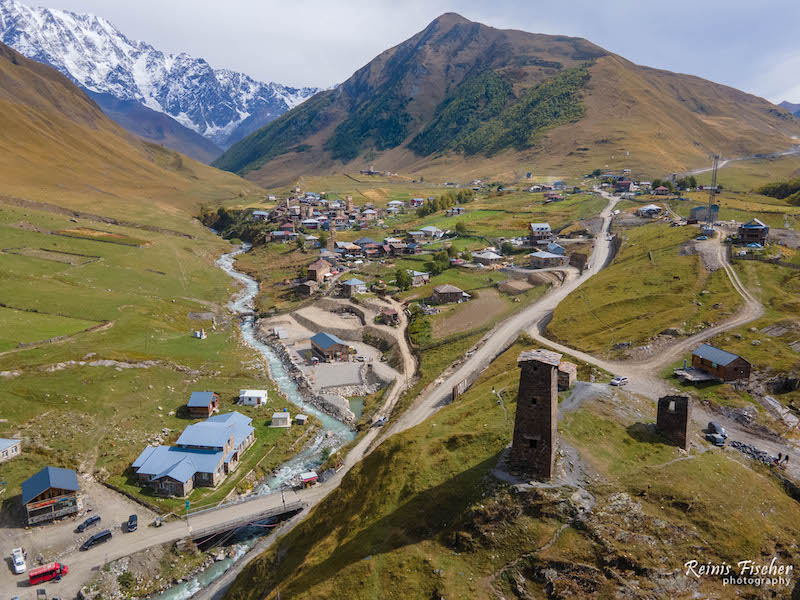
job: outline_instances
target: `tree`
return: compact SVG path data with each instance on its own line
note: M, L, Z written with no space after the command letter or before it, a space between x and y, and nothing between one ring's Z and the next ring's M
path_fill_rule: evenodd
M305 248L306 239L304 235L299 235L296 241L297 247L297 249L301 250Z
M690 188L696 188L698 187L698 183L696 178L694 175L690 175L688 179L688 183Z
M463 251L465 252L462 252L461 257L465 262L472 262L472 257L471 252L467 251Z
M322 231L319 235L319 243L321 248L326 248L328 243L328 236L326 232Z
M501 252L505 255L509 255L513 252L514 248L511 242L506 241L502 243L501 248Z
M455 230L458 235L466 235L467 231L467 227L465 222L463 221L458 221L455 226Z
M662 186L664 182L660 179L656 178L658 179L654 179L651 183L652 189L655 189Z
M447 249L447 254L449 258L456 258L456 257L458 253L455 247L451 245Z
M603 174L603 170L598 168L599 169L595 169L591 174L592 177L598 177L602 175Z
M395 280L396 284L399 289L404 291L408 289L412 286L412 278L410 274L406 269L402 268L398 268L395 275Z

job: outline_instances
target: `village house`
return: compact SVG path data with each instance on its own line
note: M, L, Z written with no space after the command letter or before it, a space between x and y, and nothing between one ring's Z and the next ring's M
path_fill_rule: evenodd
M664 186L659 186L652 191L656 195L666 195L670 194L670 192L668 188Z
M20 455L22 441L19 439L12 439L0 438L0 463L7 461Z
M420 198L413 198L411 201L411 206L415 208L418 208L424 205L425 201L424 199Z
M268 399L268 390L239 390L239 404L253 406L261 406L267 403Z
M290 428L292 420L289 411L282 411L273 413L270 427L277 428Z
M380 317L380 321L385 324L389 325L393 325L399 323L399 316L396 310L388 308L381 309Z
M481 251L472 253L473 262L476 264L487 266L498 264L503 261L503 257L500 255L492 251Z
M549 203L564 201L565 197L555 192L545 193L545 203Z
M367 287L365 282L356 278L352 278L342 283L343 292L346 297L352 297L358 294L362 294L367 292Z
M319 290L319 284L314 280L308 280L298 284L296 288L295 287L297 293L302 296L310 297Z
M407 244L405 254L418 254L422 253L422 248L420 244L416 242L412 242Z
M535 269L554 268L567 266L570 263L568 257L544 251L538 251L529 255L530 263L531 268Z
M425 226L419 230L425 235L423 236L437 239L443 236L443 231L438 228L434 226Z
M189 400L186 406L190 416L206 418L219 410L219 397L217 393L208 391L202 392L192 392Z
M614 184L614 188L615 192L630 192L635 189L635 185L631 180L627 179L618 179Z
M742 357L707 344L703 344L692 353L692 367L705 372L723 381L749 380L752 365Z
M466 210L464 207L458 206L453 207L446 210L446 216L450 217L465 214Z
M79 484L76 472L69 469L47 466L21 484L22 492L22 503L26 511L26 521L28 525L32 525L77 513L82 507Z
M553 254L562 255L562 256L566 254L565 248L559 244L555 242L550 242L546 247L546 251Z
M265 221L269 220L270 214L269 212L259 210L255 210L250 216L251 220L256 221Z
M307 278L312 281L319 282L324 280L326 276L330 273L332 266L330 263L323 259L318 259L310 265L307 270Z
M335 335L323 332L314 335L310 338L312 350L326 361L332 361L338 359L348 361L350 354L350 348L345 342Z
M549 223L530 223L529 225L528 246L546 245L555 239L550 226Z
M766 245L769 232L769 226L766 225L758 219L752 219L752 220L739 226L738 231L738 241L742 244L747 244L756 243L762 246Z
M255 440L255 430L250 424L253 420L237 412L215 415L202 422L190 425L184 430L174 446L147 446L132 465L141 485L150 486L155 494L166 496L186 496L196 487L215 487L230 473L236 469L243 453Z
M397 209L401 210L405 207L405 203L403 201L395 200L394 200L387 203L387 207L391 209Z
M662 213L664 209L660 206L655 204L648 204L648 205L637 208L636 213L638 216L648 218L654 218L658 216Z
M565 190L567 185L565 181L561 180L560 180L553 182L552 187L553 185L553 189L558 190Z
M419 287L426 284L430 282L430 273L426 272L421 272L414 270L408 269L407 271L411 277L412 287Z
M270 239L274 242L285 243L298 240L299 234L293 231L278 230L274 231L270 234Z
M365 220L370 221L375 220L378 216L378 212L372 209L368 209L363 211L362 211L361 215Z
M425 238L426 235L424 231L419 231L415 230L413 231L408 231L406 239L415 242L417 242Z
M450 284L437 285L433 290L432 302L439 304L459 303L469 300L470 296L458 287Z

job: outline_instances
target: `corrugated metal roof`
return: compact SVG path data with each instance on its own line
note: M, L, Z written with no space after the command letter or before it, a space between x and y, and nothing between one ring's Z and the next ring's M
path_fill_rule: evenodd
M133 468L137 469L143 465L156 449L156 446L147 446L142 452L133 463L132 466Z
M54 488L72 491L79 491L79 486L76 472L69 469L48 466L43 469L22 483L22 501L25 505L31 500L35 498L48 489Z
M758 219L753 219L747 223L746 223L741 226L743 228L749 228L758 229L767 227L763 222Z
M137 469L137 473L155 476L160 476L185 459L189 459L197 472L210 473L216 472L224 457L222 451L205 451L193 449L189 450L167 446L157 446L153 450Z
M694 355L722 366L726 366L738 358L739 356L707 344L703 344L693 352Z
M0 438L0 452L9 448L19 443L22 440L16 439L12 439Z
M202 422L194 424L188 426L177 440L176 445L181 446L197 446L219 448L223 448L231 437L233 433L229 426L225 423L209 422Z
M314 335L311 339L311 341L322 349L326 349L336 344L347 345L347 344L335 335L323 332Z
M185 483L194 477L195 473L197 472L197 468L191 459L187 457L168 467L164 471L153 477L154 481L166 477L170 477L180 482Z
M343 285L352 286L357 286L366 285L365 282L360 280L356 278L352 278L344 282Z
M434 288L434 292L439 293L463 293L463 290L451 284L444 284Z
M190 395L190 399L187 404L188 407L207 407L212 403L213 399L214 392L209 392L194 392Z

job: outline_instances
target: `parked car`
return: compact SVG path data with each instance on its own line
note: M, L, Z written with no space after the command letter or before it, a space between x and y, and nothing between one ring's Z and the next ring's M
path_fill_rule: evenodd
M26 568L24 553L22 548L14 548L11 553L13 568L15 573L18 574L25 572Z
M374 426L377 427L381 427L385 425L387 421L386 417L380 417L375 421Z
M138 526L138 517L135 513L129 516L126 527L127 532L133 532L137 530Z
M364 355L360 355L356 357L356 360L359 362L364 362L366 361L366 357Z
M628 377L616 377L611 380L610 385L615 386L623 386L627 385L628 381Z
M707 430L708 434L715 434L719 435L723 438L728 438L727 434L724 428L718 423L713 421L708 423Z
M701 241L709 240L708 239L708 237L704 235L703 235L696 237L696 240Z
M79 525L78 524L77 531L80 533L82 533L87 529L93 526L101 521L100 515L93 515L87 519Z
M710 433L705 436L706 440L716 446L720 446L720 447L725 445L726 438L719 434L714 433Z
M110 530L104 530L92 536L83 543L80 548L81 551L85 551L91 548L96 545L103 543L111 539L112 535Z

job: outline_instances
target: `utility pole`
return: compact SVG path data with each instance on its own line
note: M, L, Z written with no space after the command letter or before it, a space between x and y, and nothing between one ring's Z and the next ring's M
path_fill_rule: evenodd
M712 212L712 207L715 203L714 202L717 191L717 180L718 166L720 155L715 153L713 156L713 168L711 189L710 190L706 219L707 227L713 225Z

